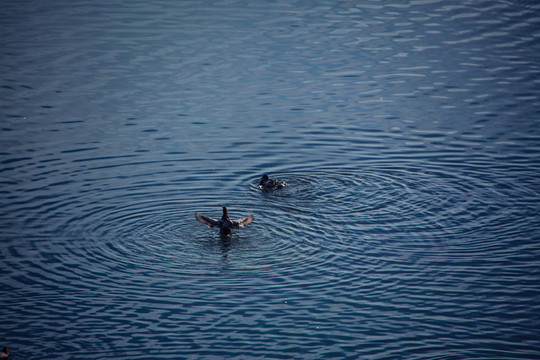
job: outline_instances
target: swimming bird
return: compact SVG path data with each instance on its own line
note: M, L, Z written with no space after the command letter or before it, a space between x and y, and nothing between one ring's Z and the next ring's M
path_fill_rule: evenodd
M2 350L2 352L0 352L0 359L8 359L10 356L9 352L9 348L8 346L4 346Z
M259 183L259 186L262 190L267 191L283 188L287 186L285 182L278 180L274 179L270 179L267 174L263 175Z
M230 235L233 229L239 229L240 227L244 227L250 224L254 221L254 216L252 215L236 220L230 220L227 207L222 206L223 214L220 220L217 220L207 216L202 215L197 212L195 214L196 219L203 224L204 224L212 228L217 226L220 230L221 235Z

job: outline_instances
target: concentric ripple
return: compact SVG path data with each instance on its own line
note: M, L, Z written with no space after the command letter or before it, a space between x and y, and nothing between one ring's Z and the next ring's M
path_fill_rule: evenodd
M226 188L227 195L219 192L209 193L206 189L216 180L208 177L184 185L188 192L207 193L195 201L196 193L187 194L166 183L148 186L145 193L141 189L119 192L117 188L102 188L99 194L87 190L74 201L72 196L58 197L53 204L46 201L38 207L42 212L27 220L31 225L63 236L62 249L54 250L62 263L78 264L74 270L81 278L105 279L115 272L121 282L128 282L133 271L183 275L207 275L230 271L238 272L286 270L290 276L300 276L320 268L331 267L345 271L358 262L391 257L395 252L428 254L433 257L442 256L452 249L455 257L479 255L486 251L513 252L513 248L501 241L493 241L509 233L526 233L531 225L522 220L537 213L535 202L536 194L524 186L508 186L502 178L477 171L454 173L436 166L426 169L411 167L328 168L323 170L282 171L272 175L288 183L286 188L270 192L262 192L257 188L258 178L244 174L233 190ZM197 211L219 218L221 205L229 206L232 218L254 214L256 221L248 227L237 231L232 237L224 239L214 230L199 224L192 215ZM61 221L48 224L50 218L61 215ZM523 199L530 199L528 207L523 205ZM162 173L163 178L169 178L172 174ZM44 253L45 261L51 254ZM513 199L521 199L519 204Z
M252 225L235 233L231 238L221 239L216 231L205 227L194 220L193 214L196 210L219 219L220 213L219 195L205 199L216 206L190 204L163 194L163 198L150 201L135 202L127 197L124 204L91 212L92 216L85 220L77 256L95 261L167 272L193 274L205 274L226 270L242 270L286 268L307 272L341 256L347 264L358 260L350 254L358 254L367 247L378 249L377 257L383 257L396 251L421 251L433 254L444 253L450 248L458 248L467 255L499 248L501 243L494 242L489 229L500 229L503 225L508 232L526 232L521 221L523 214L516 210L511 197L519 192L520 198L535 196L525 188L513 187L510 194L504 184L483 177L460 176L436 169L426 171L416 168L367 168L362 170L331 169L323 171L283 172L276 175L288 184L287 188L267 193L258 189L254 178L246 179L249 198L242 202L235 201L229 204L232 218L254 213L256 220ZM533 206L528 211L536 211Z
M322 266L325 261L336 261L336 257L342 256L344 269L360 259L365 260L365 254L374 251L372 255L378 258L390 257L397 252L421 253L441 256L452 250L455 256L467 257L505 248L508 254L515 250L503 242L493 241L507 232L526 234L531 224L524 224L523 219L533 215L538 211L533 200L538 196L525 186L508 186L505 179L477 171L457 173L433 166L428 170L414 167L392 168L384 167L356 169L331 169L324 171L283 172L274 176L288 183L288 187L268 193L260 193L261 207L265 210L264 225L278 224L277 239L281 239L281 245L276 245L295 266L305 262L307 258L294 256L295 252L309 255L315 266ZM253 192L257 192L256 185L257 179L251 179ZM523 205L523 198L530 199L528 208Z

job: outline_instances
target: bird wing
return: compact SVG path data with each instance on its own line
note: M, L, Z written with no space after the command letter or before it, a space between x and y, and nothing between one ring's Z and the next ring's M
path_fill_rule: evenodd
M242 227L246 226L250 224L254 221L254 217L253 215L249 215L249 216L236 220L233 221L234 224L238 226Z
M218 220L196 213L195 216L197 220L201 223L206 225L210 227L213 227L217 225L218 224Z

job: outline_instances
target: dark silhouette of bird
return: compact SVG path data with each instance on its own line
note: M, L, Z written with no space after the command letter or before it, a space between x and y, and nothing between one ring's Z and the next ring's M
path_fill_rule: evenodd
M269 191L283 188L287 186L288 185L284 182L279 180L274 179L270 179L267 174L263 175L259 183L259 187L263 190L265 191Z
M254 216L252 215L236 220L230 220L229 217L227 207L223 206L223 214L220 220L217 220L207 216L200 214L197 211L195 214L196 219L203 224L209 226L210 228L219 227L221 235L231 235L233 229L239 229L240 227L244 227L250 224L254 221Z

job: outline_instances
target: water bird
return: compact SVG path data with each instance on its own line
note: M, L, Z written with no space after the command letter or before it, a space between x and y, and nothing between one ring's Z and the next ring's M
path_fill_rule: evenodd
M254 221L254 216L252 215L236 220L230 220L227 207L222 206L223 214L220 220L217 220L207 216L202 215L197 212L195 214L196 219L203 224L209 226L210 228L219 227L221 235L230 235L234 229L239 229L240 227L244 227L250 224Z
M2 350L2 352L0 352L0 359L8 359L10 356L9 352L9 348L8 346L4 346Z
M287 186L285 182L278 180L274 179L270 179L267 174L263 175L259 183L259 187L263 190L265 191L269 191L283 188Z

